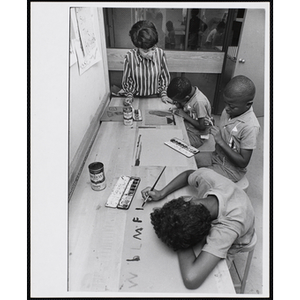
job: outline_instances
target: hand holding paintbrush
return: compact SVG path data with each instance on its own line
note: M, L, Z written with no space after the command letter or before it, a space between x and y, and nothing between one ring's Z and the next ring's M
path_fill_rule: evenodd
M154 184L151 188L150 191L153 191L160 178L164 171L166 167L167 166L165 166L156 180ZM148 200L150 196L149 193L149 191L142 191L143 196L145 196L146 197L142 205L142 208Z
M213 117L206 116L204 119L205 121L205 126L209 126L207 127L211 126L214 126L214 121Z

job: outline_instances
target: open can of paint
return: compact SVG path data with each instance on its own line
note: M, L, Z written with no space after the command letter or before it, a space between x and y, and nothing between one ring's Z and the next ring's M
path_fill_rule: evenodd
M99 162L94 162L88 165L90 175L91 187L93 190L98 191L105 189L106 185L105 180L104 167L103 163Z

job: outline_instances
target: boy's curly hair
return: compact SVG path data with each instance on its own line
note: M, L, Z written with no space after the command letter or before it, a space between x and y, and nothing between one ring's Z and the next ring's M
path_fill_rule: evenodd
M211 227L211 223L212 219L209 210L203 205L195 205L190 202L185 202L182 196L178 198L166 203L160 208L155 208L153 212L150 214L151 222L157 235L164 243L175 251L188 248L194 246L207 236Z
M158 34L155 26L152 22L144 20L143 21L139 21L134 24L131 29L129 33L130 36L133 44L138 48L146 49L150 49L151 48L158 43Z

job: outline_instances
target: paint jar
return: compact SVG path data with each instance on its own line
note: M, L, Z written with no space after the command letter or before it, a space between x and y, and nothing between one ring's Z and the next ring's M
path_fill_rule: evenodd
M133 125L133 107L130 105L126 106L124 106L123 111L123 113L124 125L129 126Z
M93 162L88 166L90 175L91 187L93 190L98 191L102 190L106 187L104 171L104 167L103 163L99 162Z

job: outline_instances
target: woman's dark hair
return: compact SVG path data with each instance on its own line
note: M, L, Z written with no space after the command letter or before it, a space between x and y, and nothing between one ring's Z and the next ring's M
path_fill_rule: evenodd
M178 99L183 99L188 95L190 94L192 90L192 86L189 80L185 77L174 77L176 78L172 79L167 89L167 96L172 99L172 98L176 97Z
M139 21L133 25L129 33L129 34L131 38L132 42L137 48L148 49L152 47L158 43L158 34L155 26L152 22L144 20L143 21Z
M184 201L183 197L180 197L164 204L162 208L155 208L153 212L150 214L151 222L157 235L164 243L175 251L188 248L194 246L205 238L208 234L211 227L211 216L207 208L203 205L197 205Z

